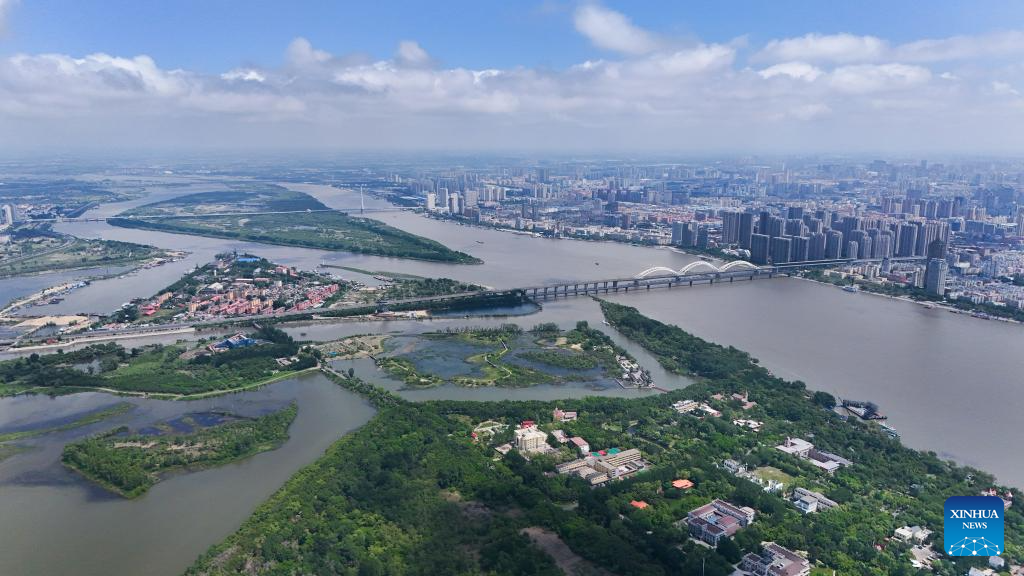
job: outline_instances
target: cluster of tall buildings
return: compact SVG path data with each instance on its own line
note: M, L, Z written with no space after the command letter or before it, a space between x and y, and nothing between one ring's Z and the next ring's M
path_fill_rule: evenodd
M425 207L428 212L445 212L451 215L465 215L472 216L481 203L496 203L506 200L506 191L504 187L487 185L477 189L468 189L460 191L450 190L444 187L438 188L436 192L432 191L426 193Z
M750 212L726 211L721 214L722 224L721 239L723 245L734 245L749 251L752 262L760 265L838 259L881 259L893 257L944 257L950 236L950 225L945 221L902 220L885 217L842 216L829 210L806 211L801 207L787 207L784 212L774 213L764 210L757 214ZM693 233L694 238L700 235L699 229Z

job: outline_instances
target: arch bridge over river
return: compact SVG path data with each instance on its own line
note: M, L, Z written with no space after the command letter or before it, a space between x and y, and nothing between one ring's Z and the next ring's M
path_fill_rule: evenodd
M520 288L528 297L539 299L646 290L654 288L669 288L699 284L733 283L738 280L748 281L786 276L793 271L811 268L829 267L838 265L879 262L883 259L833 259L829 260L807 261L760 266L744 260L736 260L719 265L703 260L692 262L677 270L662 266L650 267L628 278L613 278L584 281L559 282L548 285ZM921 258L894 258L889 261L902 261L917 260Z

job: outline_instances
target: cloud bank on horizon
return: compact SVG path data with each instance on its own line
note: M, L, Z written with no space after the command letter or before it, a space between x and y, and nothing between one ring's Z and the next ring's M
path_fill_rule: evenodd
M363 55L331 54L298 37L285 50L285 64L275 67L244 66L213 74L162 67L147 55L18 54L0 59L0 128L9 136L1 144L86 146L113 143L131 146L345 147L350 148L724 151L968 151L1017 153L1024 149L1024 69L1024 31L1002 30L980 35L926 38L897 45L877 36L809 33L749 47L743 37L724 44L672 37L636 26L627 15L591 2L575 7L571 24L603 56L557 70L525 67L482 69L443 66L412 38L401 42L390 59L374 60ZM0 0L0 29L14 0Z

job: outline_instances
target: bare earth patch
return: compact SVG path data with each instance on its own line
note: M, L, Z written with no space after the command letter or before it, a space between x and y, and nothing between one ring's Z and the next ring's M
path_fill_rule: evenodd
M599 568L575 553L563 542L557 534L540 527L526 527L519 532L528 536L533 544L549 555L567 576L587 576L591 575L610 576L609 572Z

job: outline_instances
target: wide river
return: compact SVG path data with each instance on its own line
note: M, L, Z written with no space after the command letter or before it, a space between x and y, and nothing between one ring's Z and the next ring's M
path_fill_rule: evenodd
M1024 371L1024 326L981 320L866 294L853 294L802 280L783 279L655 291L610 297L710 340L747 350L776 374L843 397L877 402L908 445L993 472L1004 482L1024 488L1024 451L1016 441L1018 417L1024 410L1024 397L1014 389ZM288 445L233 466L171 477L138 501L126 502L105 495L59 469L59 448L69 439L108 428L127 418L139 418L138 410L118 420L31 441L42 448L15 456L0 464L0 574L76 573L81 574L177 573L204 549L230 533L258 503L338 437L368 419L373 411L358 399L316 377L231 397L231 401L299 398L300 410ZM69 294L64 302L32 312L106 312L135 297L152 295L190 268L228 250L249 250L276 261L310 269L322 262L371 270L456 278L496 287L514 287L554 281L625 277L655 265L679 268L694 258L669 249L537 238L437 221L407 212L387 212L372 216L485 260L478 266L440 264L115 228L96 222L59 225L61 230L76 235L138 242L192 252L186 260L119 279L100 281ZM354 322L298 325L288 328L297 337L321 340L362 333L411 333L452 326L496 324L508 318L447 318L428 321ZM0 399L0 431L42 419L115 401L100 394L51 399ZM618 389L594 391L578 385L514 390L442 388L402 393L412 399L572 398L588 394L635 395L643 393ZM569 327L582 318L603 329L597 304L586 297L545 303L542 312L512 319L527 327L547 320ZM611 335L652 370L657 385L667 388L683 387L687 381L661 371L650 356L612 331ZM359 205L352 193L324 186L292 185L337 208ZM362 377L397 390L369 361L339 362L341 368L354 367ZM148 411L198 411L194 404L132 400ZM189 189L153 187L150 200L213 188L207 182ZM116 213L141 201L100 207L89 215ZM367 207L386 204L367 198Z

